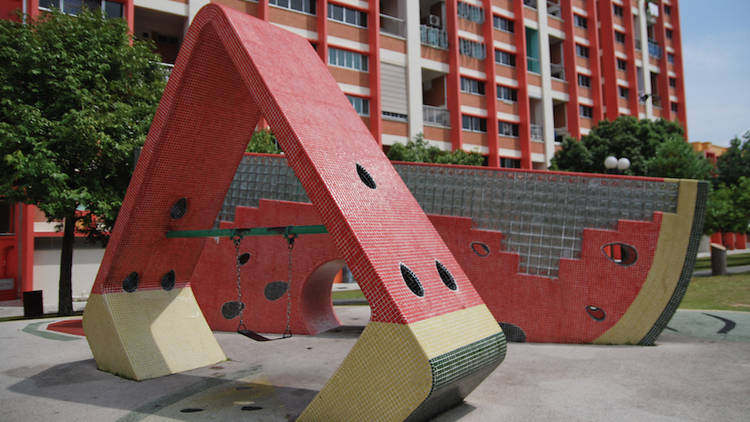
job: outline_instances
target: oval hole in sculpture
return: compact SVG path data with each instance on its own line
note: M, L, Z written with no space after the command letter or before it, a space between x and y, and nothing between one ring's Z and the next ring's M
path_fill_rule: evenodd
M606 318L606 314L604 310L598 307L590 305L589 305L585 308L590 317L597 321L602 321Z
M278 300L280 298L287 292L288 287L288 283L283 281L274 281L266 285L264 289L264 295L267 300L272 301Z
M360 164L356 164L356 169L359 176L361 180L365 185L371 189L376 189L376 184L374 180L367 170L362 166Z
M251 254L249 253L244 253L240 255L239 255L237 259L239 265L244 265L248 262L251 257Z
M138 279L139 277L137 272L131 272L123 281L122 286L123 290L130 293L136 291L138 286Z
M175 271L171 270L168 272L162 277L161 282L161 286L164 290L169 291L173 289L175 285L175 278L176 280Z
M424 290L422 284L412 270L410 270L405 264L400 264L400 268L403 279L408 288L416 295L420 297L424 296Z
M183 197L176 201L173 205L170 210L170 217L173 219L178 219L184 216L186 212L187 206L187 200Z
M619 242L613 242L604 245L601 249L605 256L615 263L622 266L629 266L634 264L638 258L637 250L633 246Z
M443 264L436 260L436 267L441 279L446 286L451 290L456 291L458 287L453 276Z
M485 243L479 242L471 242L470 246L474 253L477 255L481 257L485 257L489 255L490 253L490 249Z

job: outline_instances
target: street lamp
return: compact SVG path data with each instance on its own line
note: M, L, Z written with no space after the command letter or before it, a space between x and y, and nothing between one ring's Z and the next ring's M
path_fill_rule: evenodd
M624 157L618 159L613 156L608 156L604 162L604 166L609 170L616 169L620 171L626 171L630 166L630 160Z

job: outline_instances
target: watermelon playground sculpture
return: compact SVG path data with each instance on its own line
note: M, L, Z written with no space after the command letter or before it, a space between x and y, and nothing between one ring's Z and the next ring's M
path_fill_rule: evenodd
M682 299L690 279L701 233L707 190L706 182L649 178L400 163L394 166L410 189L509 338L514 341L651 345L664 329ZM339 325L331 304L331 284L335 273L345 264L327 234L315 234L299 240L302 247L295 251L294 283L287 286L287 268L276 263L271 257L284 253L285 243L265 236L244 240L241 251L254 257L240 269L250 312L246 324L256 331L281 334L289 321L293 332L313 334ZM247 154L241 162L217 222L222 228L321 224L321 220L283 156ZM227 238L206 245L192 279L197 299L212 329L234 331L238 322L223 318L219 308L236 294L236 286L217 283L233 277L234 248ZM292 308L288 319L285 315L288 303L282 293L290 294Z
M167 233L211 229L254 129L261 117L267 120L283 148L289 163L326 230L328 238L357 279L372 308L372 318L344 362L300 416L300 420L422 420L460 402L505 358L505 335L442 239L306 40L240 12L211 4L200 10L188 32L144 146L84 314L84 330L99 368L138 381L207 365L226 359L196 302L191 281L205 245L214 241L195 237L167 237ZM286 249L302 250L304 239L296 229L269 229ZM234 232L234 239L241 247L244 232ZM243 313L240 303L225 312ZM232 286L234 277L221 281Z

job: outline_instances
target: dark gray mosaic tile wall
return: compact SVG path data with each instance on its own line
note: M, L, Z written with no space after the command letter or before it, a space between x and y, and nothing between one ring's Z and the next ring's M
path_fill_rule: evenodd
M615 229L618 219L650 221L655 211L676 212L679 184L674 182L614 179L605 177L551 174L480 168L474 169L398 164L396 169L426 213L467 217L471 217L478 228L501 231L505 236L503 249L520 254L520 272L554 278L558 276L559 258L578 258L580 254L583 228ZM233 220L235 206L257 206L259 198L303 202L310 202L284 157L245 156L239 167L218 218L222 220Z

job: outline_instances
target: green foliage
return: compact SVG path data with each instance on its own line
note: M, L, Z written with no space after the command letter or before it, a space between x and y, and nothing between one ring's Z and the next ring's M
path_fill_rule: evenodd
M605 158L611 155L619 158L624 157L630 159L631 165L629 169L619 173L631 175L650 175L647 162L657 154L657 147L668 140L677 139L683 141L683 130L679 124L661 119L655 121L646 119L639 120L631 116L622 116L613 121L602 121L578 142L571 138L564 140L562 148L556 152L552 160L552 169L567 171L605 173L609 172L604 166ZM673 152L675 148L664 150L664 154ZM702 173L693 175L690 178L702 177ZM688 174L687 170L681 169L681 174ZM653 164L655 169L665 170ZM703 167L698 165L696 170Z
M654 156L646 160L646 175L655 177L688 178L702 180L707 180L711 178L713 167L711 163L693 150L691 146L681 138L676 136L673 136L668 139L656 147Z
M737 137L730 141L730 146L726 152L718 157L716 165L719 173L718 181L730 185L738 183L740 177L750 177L750 130L743 135L742 140Z
M27 25L0 19L0 157L0 195L11 201L37 205L51 220L66 220L61 259L60 288L60 314L72 313L70 298L70 271L72 264L73 226L76 220L88 220L75 226L95 237L105 234L114 223L132 172L134 151L143 143L165 83L166 75L151 44L131 40L127 26L122 19L105 20L99 11L93 13L85 10L76 17L57 12L44 13L36 20L26 17ZM96 225L90 221L91 215L96 215ZM76 212L82 208L91 212Z
M708 235L717 232L728 232L733 231L739 219L738 212L733 205L734 188L723 184L713 188L709 194L706 210L704 224L704 234Z
M265 129L254 132L245 152L273 154L279 154L283 153L276 142L271 130Z
M395 161L434 163L479 166L483 165L484 161L484 157L480 154L475 152L466 152L462 150L450 151L452 152L443 151L437 147L428 144L421 133L410 140L406 144L396 143L391 146L387 154L389 159Z

